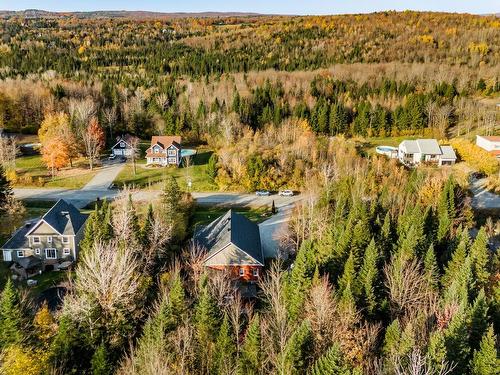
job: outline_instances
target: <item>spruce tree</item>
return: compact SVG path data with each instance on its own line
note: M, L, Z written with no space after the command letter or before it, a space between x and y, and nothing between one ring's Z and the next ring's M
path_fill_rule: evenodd
M216 178L218 174L218 158L216 153L212 153L208 161L207 166L206 173L209 178L211 183L215 183Z
M466 241L462 240L457 247L453 253L451 259L448 263L445 268L445 272L442 278L442 284L446 287L450 286L453 281L458 277L461 272L463 266L467 257L467 245Z
M378 251L374 239L372 239L365 252L362 266L360 270L360 281L362 292L362 299L365 305L369 315L373 315L376 311L378 298L376 293L378 278Z
M470 364L471 375L496 375L500 374L500 362L495 343L495 338L493 330L493 327L490 326L482 339L478 350L474 352L474 354Z
M284 350L281 354L283 358L279 365L283 367L278 369L278 373L286 373L292 375L304 374L307 367L308 367L311 357L310 347L311 347L313 338L310 323L308 320L304 320L294 332L288 341Z
M197 304L195 308L195 324L198 341L202 348L206 348L209 342L211 342L217 329L219 321L219 312L216 304L209 292L208 287L204 286L202 290Z
M106 346L102 342L97 348L91 360L91 367L92 375L107 375L112 374L111 366L108 361L108 354Z
M472 262L472 267L473 279L476 289L486 288L487 287L490 275L489 266L490 257L488 247L488 237L485 228L481 227L473 243L470 248L470 254Z
M148 206L148 210L146 215L144 219L140 234L141 242L142 246L146 248L150 246L150 237L153 224L154 220L154 213L152 204L150 203Z
M483 289L481 289L473 304L469 308L468 315L470 338L470 347L473 349L477 349L482 338L487 329L488 321L488 304L486 299L485 294Z
M215 345L214 356L214 374L227 374L231 373L234 368L234 357L236 350L235 344L233 339L231 335L231 330L229 321L226 314L219 329Z
M19 295L15 287L10 278L8 279L0 297L0 348L4 348L11 344L19 344L23 340L22 329L22 315L20 305Z
M424 260L424 272L426 280L433 289L437 289L439 282L439 270L436 258L433 244L431 244L428 249L425 255Z
M310 375L348 375L352 374L352 373L344 358L343 354L338 344L334 344L328 349L326 353L316 360L312 366L309 372Z
M455 374L466 374L468 369L468 365L470 353L469 338L467 323L464 316L464 313L458 312L452 319L444 334L445 344L448 360L456 365Z
M237 373L240 375L258 375L262 366L261 330L260 325L260 320L258 315L255 315L252 319L248 327L244 342L242 346L238 364L238 369Z
M344 266L344 270L338 282L338 288L341 295L348 289L354 298L355 298L359 295L358 280L356 276L356 262L354 253L351 251L346 261Z

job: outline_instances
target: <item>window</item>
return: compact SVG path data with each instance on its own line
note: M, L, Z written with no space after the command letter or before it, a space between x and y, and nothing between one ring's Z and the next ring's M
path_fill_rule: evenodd
M155 147L154 149L154 153L159 153L159 151L160 151L158 147Z
M239 270L239 276L244 276L244 270L245 269L241 268Z
M36 248L35 251L35 253L36 255L40 255L41 253L41 249L40 248Z
M17 251L17 257L19 258L23 258L24 256L24 251Z
M48 243L52 243L52 236L47 236L47 241Z
M70 242L69 239L69 237L65 236L63 236L62 239L62 243L67 244Z
M40 242L40 237L33 237L33 243L35 244L39 244Z
M259 275L259 270L257 269L253 269L253 275L254 277L258 277Z
M171 156L176 156L176 150L170 149L168 151L168 155Z
M52 248L49 248L45 249L45 254L47 259L56 259L57 255L56 249Z
M125 144L122 140L119 145L120 148L125 148Z
M177 163L177 159L174 157L169 157L168 159L168 163L171 164L175 164Z
M63 251L63 255L70 255L70 249L68 248L64 248Z

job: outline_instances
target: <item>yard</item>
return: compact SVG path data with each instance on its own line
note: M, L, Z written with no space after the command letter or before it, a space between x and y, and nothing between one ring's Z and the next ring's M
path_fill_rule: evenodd
M189 167L147 167L145 159L142 158L137 161L137 175L133 171L133 165L129 162L114 181L117 186L121 187L125 185L138 188L144 188L161 189L161 183L166 177L171 175L175 177L179 185L182 190L188 190L187 181L191 180L192 184L191 191L215 191L217 188L209 179L206 173L207 164L212 152L208 150L198 150L198 153L192 157L191 164Z
M84 158L76 160L73 164L73 168L67 167L57 172L56 176L53 179L50 172L42 161L41 155L36 154L34 155L23 156L16 159L16 175L13 183L14 187L58 187L72 189L77 189L81 188L93 178L97 172L87 169L87 164Z

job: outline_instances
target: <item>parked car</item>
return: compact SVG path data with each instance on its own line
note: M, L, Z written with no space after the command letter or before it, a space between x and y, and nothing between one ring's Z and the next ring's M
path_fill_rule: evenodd
M258 196L269 196L271 195L270 191L266 190L259 190L258 192L257 190L255 194Z
M116 157L116 156L117 155L114 154L110 155L108 159L110 160L114 160Z
M127 161L127 158L123 156L121 156L119 160L122 164L123 163Z
M291 190L283 190L279 192L280 197L281 196L285 196L289 197L290 196L294 196L294 192Z

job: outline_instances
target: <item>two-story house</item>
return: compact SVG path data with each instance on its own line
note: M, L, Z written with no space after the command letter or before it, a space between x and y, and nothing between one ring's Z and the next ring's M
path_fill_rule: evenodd
M248 219L244 216L233 211L229 210L226 214L220 217L196 233L194 241L208 251L204 259L204 266L210 269L228 272L233 279L248 282L255 282L260 278L264 265L264 258L258 225Z
M83 236L87 215L83 214L73 205L61 199L44 215L40 219L36 219L28 221L14 233L12 237L2 246L3 258L4 262L12 262L16 263L22 267L34 264L40 264L43 269L48 265L52 266L64 260L75 261L78 257L79 243Z
M122 136L117 139L117 141L111 148L112 155L119 156L127 157L131 157L134 153L134 149L131 144L131 137L127 135L126 136Z
M181 162L181 136L152 136L151 145L146 151L146 155L147 165L157 165L166 166L173 165L178 166Z

